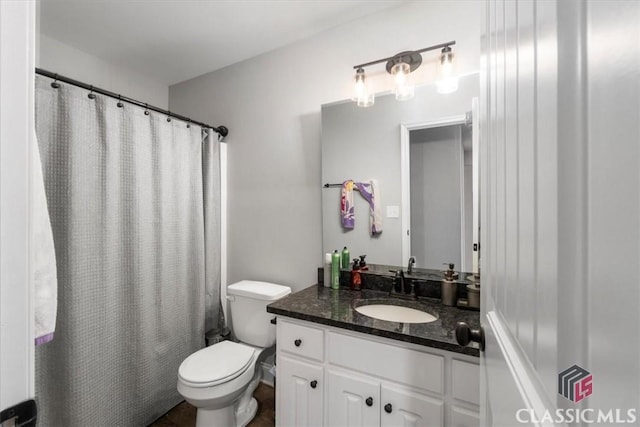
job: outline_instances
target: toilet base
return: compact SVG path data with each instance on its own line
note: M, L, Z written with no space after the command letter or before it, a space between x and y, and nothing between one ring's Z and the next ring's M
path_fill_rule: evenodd
M236 422L238 427L244 427L249 424L249 423L255 416L257 412L258 406L257 400L252 397L251 399L244 409L244 410L236 412Z
M220 409L206 409L198 408L196 416L196 427L207 427L224 426L226 427L235 425L235 415L234 406L228 406Z

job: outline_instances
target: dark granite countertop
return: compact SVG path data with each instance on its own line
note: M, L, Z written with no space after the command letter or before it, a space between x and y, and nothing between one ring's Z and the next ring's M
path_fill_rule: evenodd
M390 301L386 293L371 290L355 291L342 288L336 291L316 284L286 297L267 306L267 311L274 314L397 340L479 357L479 348L477 343L472 343L467 347L462 347L457 344L455 337L455 324L460 321L466 322L473 330L480 327L479 312L441 305L439 300L428 298L421 298L417 301L394 300L400 305L419 308L437 316L439 320L429 323L402 323L379 320L358 313L354 307L370 301L364 300L379 299Z

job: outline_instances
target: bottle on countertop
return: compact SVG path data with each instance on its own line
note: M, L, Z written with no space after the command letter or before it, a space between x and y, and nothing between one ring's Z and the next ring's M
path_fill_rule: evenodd
M443 278L441 288L441 296L442 304L448 306L455 306L457 301L457 285L456 281L459 275L454 271L454 267L455 267L453 263L446 263L443 265L448 265L448 270L443 272Z
M350 266L350 253L347 247L345 245L341 253L341 268L344 269L348 269Z
M337 248L331 256L331 289L339 289L340 268L341 258L340 254Z
M368 266L366 264L365 257L366 259L366 254L364 255L360 255L359 270L361 271L365 271L369 270Z
M324 264L323 283L324 287L330 287L331 285L331 271L332 255L330 252L325 254Z
M351 290L361 290L361 280L359 260L360 259L356 258L353 261L351 276L350 286Z

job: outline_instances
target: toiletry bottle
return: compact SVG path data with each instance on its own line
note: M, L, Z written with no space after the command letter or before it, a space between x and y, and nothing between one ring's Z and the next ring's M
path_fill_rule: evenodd
M443 278L441 288L441 296L442 304L448 306L455 306L457 299L457 284L455 281L457 278L457 274L454 270L454 264L449 262L448 266L448 270L443 272ZM447 265L446 263L443 265Z
M340 267L341 258L338 250L335 250L331 257L331 289L339 289Z
M351 276L350 286L351 290L361 290L361 278L359 264L359 259L355 258L353 261Z
M366 260L365 262L366 255L360 255L359 270L361 271L365 271L369 270L368 266L366 264Z
M324 264L323 283L324 287L330 287L331 285L331 271L332 255L330 252L325 254Z
M344 269L348 269L350 265L350 253L347 247L345 246L341 253L341 268Z

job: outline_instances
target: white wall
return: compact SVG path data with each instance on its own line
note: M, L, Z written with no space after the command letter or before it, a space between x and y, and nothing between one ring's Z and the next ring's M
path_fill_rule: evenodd
M170 87L170 109L215 125L223 124L229 127L229 200L228 215L229 283L244 278L274 281L300 289L316 282L316 268L322 264L320 145L320 105L350 97L354 64L389 56L404 50L412 50L455 39L459 73L476 72L480 67L480 26L483 2L477 1L430 1L411 3L340 26L316 36L263 55ZM427 81L434 77L427 71L434 67L422 67L417 73L418 80ZM385 78L383 65L370 69ZM374 78L377 91L390 89ZM425 62L433 62L438 55L425 56Z
M38 54L36 60L36 66L80 81L104 89L153 105L166 109L168 105L168 86L151 77L109 62L56 40L41 33L38 39Z

